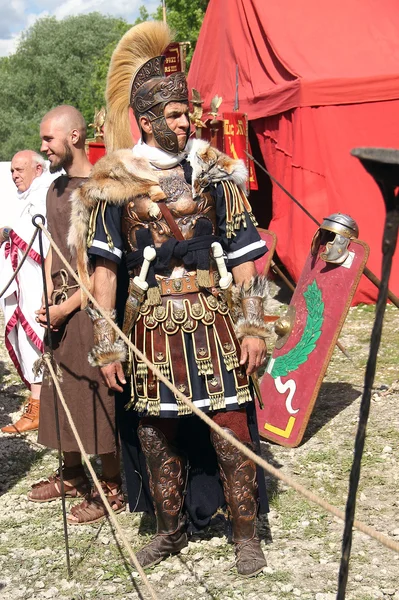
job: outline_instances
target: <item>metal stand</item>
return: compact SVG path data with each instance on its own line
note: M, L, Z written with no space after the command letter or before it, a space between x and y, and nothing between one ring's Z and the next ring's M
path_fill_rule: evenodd
M386 216L382 248L383 255L382 268L382 275L376 307L375 319L371 336L369 355L366 370L363 396L361 401L358 430L356 437L353 462L351 470L348 497L346 507L346 516L342 547L342 553L339 576L337 600L344 600L348 577L349 563L352 541L352 533L362 458L366 434L366 429L370 408L371 395L375 374L377 357L381 339L383 321L388 295L388 286L394 252L396 247L399 227L399 198L394 191L399 185L399 150L372 148L357 148L352 151L352 155L358 158L366 170L373 176L381 190L384 199L386 210Z
M57 396L55 385L53 385L53 390L54 408L56 428L58 451L59 474L60 480L63 521L67 571L69 579L72 576L70 562L69 540L68 535L66 512L65 493L65 489L63 477L63 466L61 442ZM41 259L41 264L43 284L43 293L46 311L46 315L47 323L50 324L50 319L47 284L45 272L45 267L44 263L45 259L43 248L42 231L38 224L39 220L43 226L46 220L43 215L38 214L33 216L32 220L33 224L39 231L39 247ZM51 331L48 326L47 331L47 344L51 362L53 365L53 351Z

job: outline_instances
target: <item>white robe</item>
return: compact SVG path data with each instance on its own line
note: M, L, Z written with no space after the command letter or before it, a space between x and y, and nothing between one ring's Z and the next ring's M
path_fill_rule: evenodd
M37 236L27 258L17 276L0 300L0 306L3 311L5 320L5 344L11 358L21 378L29 389L32 383L40 383L41 377L35 379L32 369L34 363L43 351L43 337L44 331L35 320L35 311L41 307L43 289L39 241ZM46 172L34 179L29 189L22 193L15 192L15 196L8 196L7 202L0 207L0 227L7 226L12 228L9 241L2 244L0 251L0 291L5 287L16 269L35 230L32 219L35 214L46 215L46 195L53 178ZM43 249L46 256L49 245L47 238L43 235Z

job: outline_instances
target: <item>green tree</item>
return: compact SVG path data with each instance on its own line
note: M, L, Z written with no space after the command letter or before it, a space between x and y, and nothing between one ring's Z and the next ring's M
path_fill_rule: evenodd
M88 123L92 121L95 107L99 107L105 102L103 98L106 72L103 65L108 64L112 50L129 26L124 20L101 15L97 13L72 17L59 21L53 17L40 19L24 33L16 52L0 61L0 160L9 160L16 151L25 148L37 149L40 147L39 126L42 116L50 109L60 104L71 104L80 109ZM102 59L107 53L107 63Z
M42 117L50 109L60 104L72 104L82 112L87 122L92 122L95 108L100 108L105 102L104 96L106 76L112 52L120 39L131 26L123 20L93 13L72 17L59 21L54 17L47 17L39 20L25 32L15 54L0 59L0 160L9 160L16 151L26 148L38 150L40 146L39 125ZM176 41L187 41L191 44L187 58L187 67L190 62L209 0L166 0L167 20L175 34ZM158 10L150 16L144 5L140 7L137 23L153 18L162 20L162 7L161 2Z

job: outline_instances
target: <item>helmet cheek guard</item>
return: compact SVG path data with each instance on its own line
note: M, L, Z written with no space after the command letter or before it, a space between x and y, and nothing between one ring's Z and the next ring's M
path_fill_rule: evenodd
M350 240L336 233L333 240L326 243L324 251L320 253L320 258L326 262L336 264L342 264L347 258L349 254L348 246L350 242Z

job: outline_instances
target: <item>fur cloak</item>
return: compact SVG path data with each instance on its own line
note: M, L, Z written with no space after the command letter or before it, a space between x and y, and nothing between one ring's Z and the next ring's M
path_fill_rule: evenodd
M155 203L167 199L159 184L159 175L146 159L134 157L131 150L118 150L103 157L95 164L88 180L71 195L72 208L68 244L77 256L78 273L85 285L89 288L89 280L87 266L87 249L95 223L92 217L100 203L111 203L121 206L137 195L148 195L153 202L152 215L156 216L160 209ZM252 219L251 208L246 198L245 185L248 173L242 160L234 160L212 147L206 142L195 139L187 158L193 168L193 197L199 196L205 188L212 184L231 182L237 189L239 194L232 194L230 186L225 188L226 202L230 202L231 229L235 228L232 223L246 210Z

